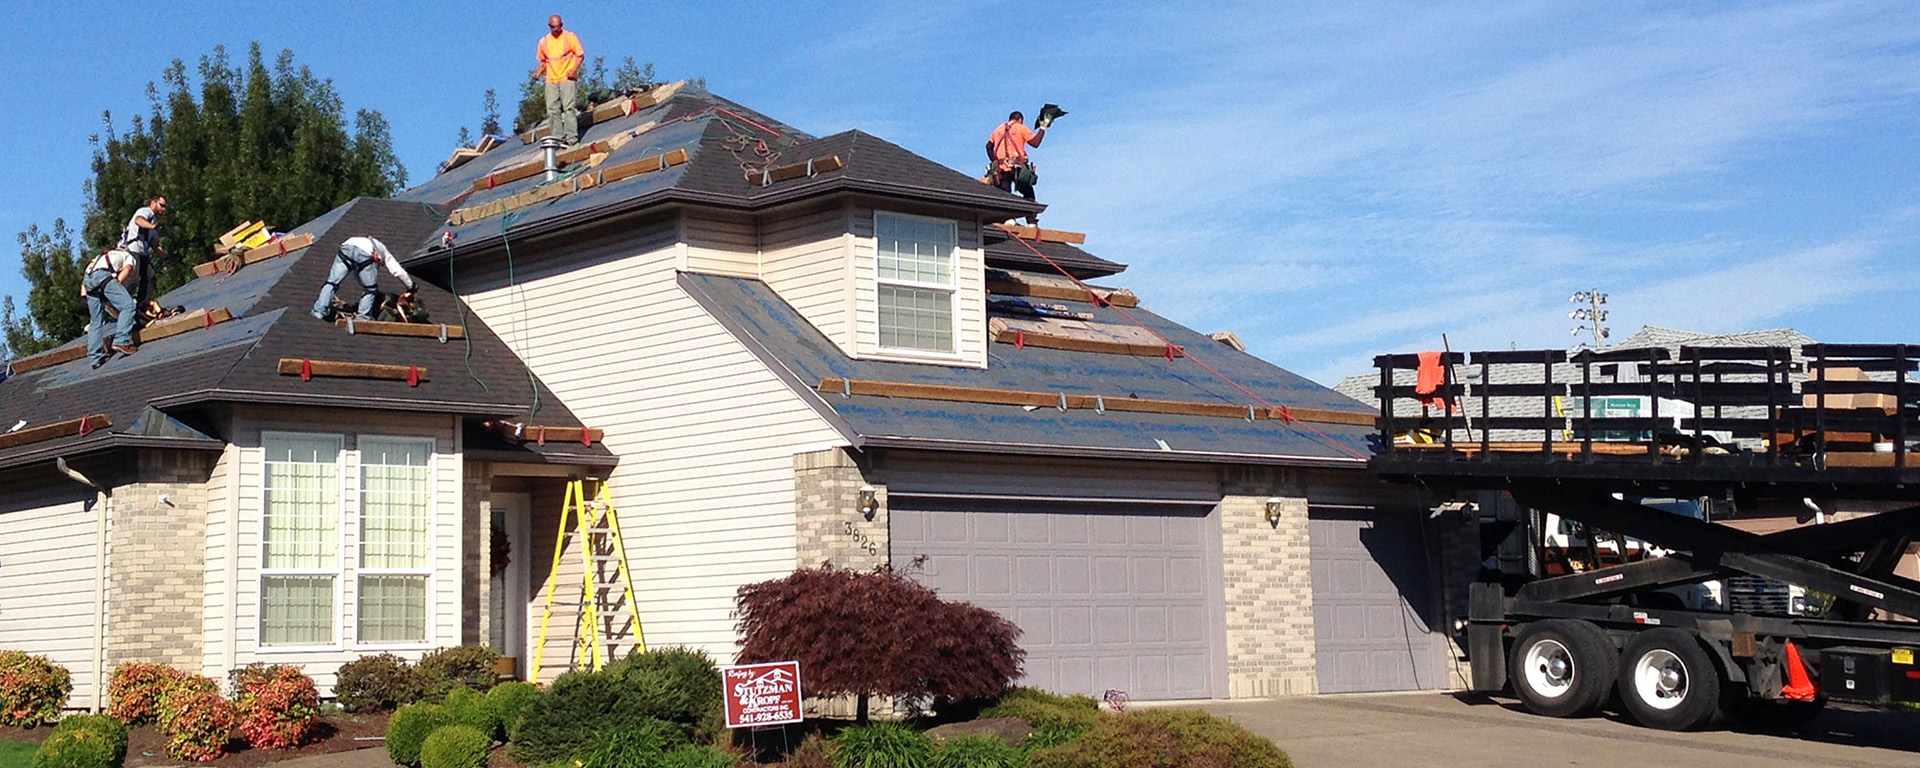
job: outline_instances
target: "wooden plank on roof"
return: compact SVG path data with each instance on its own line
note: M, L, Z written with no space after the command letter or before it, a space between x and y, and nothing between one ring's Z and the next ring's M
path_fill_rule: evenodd
M16 375L30 371L84 358L88 354L87 346L81 345L64 347L28 357L13 360L9 365L10 372Z
M211 327L233 319L233 315L227 308L218 308L211 310L197 310L150 324L139 330L137 336L139 343L144 344L161 339Z
M495 432L510 439L544 445L549 442L590 444L604 441L604 430L581 427L571 427L544 425L533 425L502 421L488 422L487 426Z
M1001 280L989 279L986 286L990 294L1021 296L1082 302L1092 302L1096 297L1117 307L1137 307L1139 302L1137 296L1127 289L1103 289L1090 286L1084 289L1067 281L1059 284L1029 280Z
M302 233L278 238L257 248L250 249L238 254L229 254L218 259L194 266L194 271L197 277L206 277L221 272L232 272L241 267L274 258L306 248L313 244L315 237L312 233Z
M73 435L84 435L96 430L112 426L112 422L108 414L100 413L79 418L62 421L0 434L0 449L8 448L31 443Z
M838 154L821 158L817 158L807 162L800 162L771 168L766 173L766 182L770 184L810 176L809 170L813 174L823 173L838 170L844 167L844 162Z
M1079 245L1084 244L1086 240L1086 234L1061 230L1049 230L1032 226L1008 225L1003 223L993 225L1013 236L1024 240Z
M428 376L426 367L317 360L294 358L283 358L278 361L277 372L282 375L358 378L417 382L428 381Z
M583 173L567 179L478 205L454 210L448 217L449 223L457 226L533 205L597 186L599 182L596 175Z
M611 144L606 141L596 141L596 142L577 144L556 154L556 162L563 166L584 161L596 153L611 152Z
M1081 410L1098 409L1117 411L1243 419L1292 421L1349 425L1372 426L1376 418L1373 413L1304 408L1271 408L1223 403L1210 403L1028 391L834 378L824 378L816 389L824 394L845 394L954 402L1077 409Z
M1152 357L1172 357L1184 357L1184 349L1153 338L1150 334L1130 326L1107 326L1103 329L1096 324L1074 321L1021 320L1005 318L992 318L989 325L992 339L999 343L1090 353Z
M530 161L498 170L476 179L472 183L472 187L476 190L492 189L510 183L543 174L545 170L544 158Z
M685 86L687 81L682 80L657 86L645 92L631 97L632 108L635 112L652 107L665 102L674 96L678 90Z
M350 321L346 318L340 318L335 321L337 327L350 330L353 334L430 338L439 339L443 332L447 339L465 339L464 326L452 325L364 320L354 320Z
M589 113L591 124L597 124L631 114L634 109L631 97L623 96L595 106Z
M632 161L604 168L600 172L600 183L607 183L643 174L662 170L688 162L690 156L686 149L682 148L659 154L651 155Z

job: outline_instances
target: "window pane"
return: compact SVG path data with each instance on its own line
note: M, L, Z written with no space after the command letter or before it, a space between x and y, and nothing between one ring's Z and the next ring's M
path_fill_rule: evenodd
M884 348L909 349L948 352L953 351L952 293L944 291L880 285L878 294L880 345Z
M419 643L427 640L427 579L423 576L362 576L359 581L359 641L366 643Z
M268 440L265 479L266 504L263 535L263 568L337 569L338 469L336 463L339 448L334 441L298 438L284 440L276 438Z
M430 451L428 444L416 441L383 441L362 439L360 562L362 567L389 569L423 569L429 567L429 472L427 461Z
M316 645L331 644L334 640L334 576L267 576L262 578L262 645Z
M951 221L929 220L878 212L875 216L878 276L884 280L902 280L950 285L955 284L953 252L957 244L957 224Z

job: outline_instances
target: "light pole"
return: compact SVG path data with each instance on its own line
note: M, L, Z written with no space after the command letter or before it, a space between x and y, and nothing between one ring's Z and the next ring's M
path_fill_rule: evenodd
M1583 330L1591 333L1594 348L1604 348L1610 336L1610 329L1604 324L1608 316L1608 311L1601 308L1607 303L1608 295L1597 290L1575 292L1568 300L1579 307L1568 313L1569 318L1578 321L1576 325L1570 329L1570 335L1578 336ZM1575 345L1576 349L1588 345L1583 340Z

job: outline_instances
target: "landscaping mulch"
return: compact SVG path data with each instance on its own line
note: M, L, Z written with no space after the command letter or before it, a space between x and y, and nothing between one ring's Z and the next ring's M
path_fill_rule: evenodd
M389 712L352 714L335 712L324 716L317 741L296 749L268 750L252 749L239 737L230 742L228 755L218 760L202 763L175 760L165 753L166 738L155 725L146 725L130 729L127 767L201 765L225 768L253 768L296 758L349 751L364 748L382 748L385 744L378 739L367 740L362 737L384 737ZM42 744L51 733L51 725L32 729L0 728L0 740Z

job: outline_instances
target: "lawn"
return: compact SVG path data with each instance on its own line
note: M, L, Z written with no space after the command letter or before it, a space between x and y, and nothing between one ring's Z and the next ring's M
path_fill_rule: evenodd
M0 741L0 768L30 768L32 761L32 757L40 745L35 743L12 741Z

